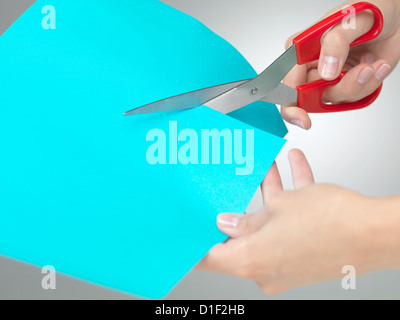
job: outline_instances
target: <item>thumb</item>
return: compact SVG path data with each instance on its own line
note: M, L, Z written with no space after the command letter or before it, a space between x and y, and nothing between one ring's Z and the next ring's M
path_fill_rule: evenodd
M374 18L372 14L368 12L361 12L356 15L356 27L347 29L340 23L334 27L328 32L325 35L322 40L321 51L318 68L320 76L326 80L336 79L342 70L348 56L350 49L350 44L355 40L369 31L372 27L374 22Z
M218 215L217 219L217 223L219 230L232 238L236 238L253 233L257 231L264 225L267 220L267 215L265 211L261 210L255 213L243 215L244 214L225 213Z

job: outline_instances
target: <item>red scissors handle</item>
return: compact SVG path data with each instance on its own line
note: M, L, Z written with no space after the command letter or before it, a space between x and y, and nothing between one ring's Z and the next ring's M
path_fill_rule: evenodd
M349 16L348 12L339 11L316 24L298 36L293 40L296 50L297 61L300 65L317 60L319 58L321 49L321 39L324 33L332 27L340 22L345 18ZM383 20L383 16L379 8L372 4L365 2L360 2L352 5L354 9L354 14L366 10L371 10L374 15L375 21L374 25L370 31L357 39L349 46L351 47L373 40L382 32L384 22Z
M298 93L298 106L311 113L335 112L359 109L363 108L373 103L379 95L382 89L382 85L373 93L369 96L359 101L350 103L336 104L325 104L322 98L324 93L327 88L335 85L341 81L346 72L342 72L338 78L332 81L319 80L301 85L297 87ZM303 64L317 60L319 58L321 49L321 38L325 32L348 16L347 12L340 11L321 21L298 36L293 41L296 50L297 60L297 64ZM374 39L380 34L383 28L383 16L380 10L372 4L365 2L353 3L354 14L361 11L368 10L373 11L375 22L370 31L357 39L350 45L350 48Z
M326 89L339 83L346 73L344 70L337 79L331 81L327 81L322 79L301 85L296 88L298 92L298 97L297 106L301 108L310 113L316 113L337 112L361 109L368 106L374 102L378 97L382 89L382 85L374 92L370 95L366 97L361 100L355 102L339 104L327 104L323 102L323 95Z

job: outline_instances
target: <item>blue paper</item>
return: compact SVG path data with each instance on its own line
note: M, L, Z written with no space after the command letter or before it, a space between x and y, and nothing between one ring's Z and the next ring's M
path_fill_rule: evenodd
M202 258L213 245L227 238L217 230L215 219L219 212L244 212L259 184L285 142L286 129L275 106L264 102L257 102L227 116L203 106L192 110L126 117L122 113L138 106L176 94L255 76L255 72L235 49L196 20L158 1L54 0L50 3L56 10L56 29L44 29L42 8L49 3L39 0L0 38L0 57L2 64L0 75L0 145L2 153L0 161L0 254L39 266L52 265L59 272L101 285L143 297L158 298L165 296ZM243 140L247 132L254 132L254 164L249 175L239 175L237 170L244 166L235 162L228 164L201 164L201 153L197 157L199 164L150 164L147 155L150 146L156 142L146 139L154 129L165 133L168 163L176 157L170 150L178 152L187 141L176 141L175 136L187 129L201 138L202 130L213 129L243 132ZM245 150L248 142L238 143L237 138L231 146Z

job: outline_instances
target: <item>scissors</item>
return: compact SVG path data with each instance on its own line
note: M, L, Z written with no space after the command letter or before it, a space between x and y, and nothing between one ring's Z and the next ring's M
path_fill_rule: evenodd
M318 80L298 86L294 89L280 82L296 64L302 65L319 59L321 47L321 38L325 32L350 15L344 9L328 17L308 29L293 40L293 45L259 75L252 79L243 80L197 90L171 97L136 108L123 114L126 115L134 115L175 110L181 110L194 108L205 105L222 113L226 114L245 106L256 101L265 101L285 106L296 105L310 113L336 112L360 109L368 106L374 102L381 92L382 85L374 92L361 100L355 102L336 104L331 104L323 102L323 95L326 89L339 83L345 74L343 71L338 78L332 81ZM376 21L370 31L357 39L350 46L351 48L374 39L381 33L383 26L383 15L377 7L367 2L360 2L353 5L353 14L366 10L371 10Z

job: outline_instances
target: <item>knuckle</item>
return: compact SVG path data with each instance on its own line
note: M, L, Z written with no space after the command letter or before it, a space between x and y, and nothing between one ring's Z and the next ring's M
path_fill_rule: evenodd
M247 215L241 219L239 223L238 228L244 233L250 233L252 230L252 225L250 221L252 219Z
M320 192L331 194L331 193L340 192L338 191L342 190L339 186L332 184L320 184L319 186L317 185L313 186L317 189L319 189L322 191Z
M293 45L293 39L297 37L301 32L298 32L294 34L289 38L288 38L285 44L286 49L287 49L291 46Z
M252 213L248 214L239 221L238 228L239 229L241 234L243 234L243 235L252 233L257 230L257 229L259 225L257 215L257 213Z
M327 33L323 39L322 44L325 45L333 46L337 48L341 48L342 46L346 44L345 37L344 37L342 32L339 31L339 29L334 29Z
M289 191L285 192L281 192L276 194L270 199L269 200L267 206L269 210L274 211L279 208L280 208L285 199L291 192Z
M285 49L286 49L290 48L293 43L293 40L294 36L293 36L288 39L287 40L285 44Z

